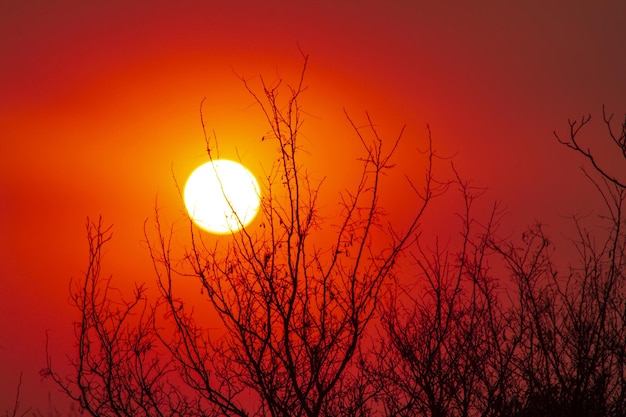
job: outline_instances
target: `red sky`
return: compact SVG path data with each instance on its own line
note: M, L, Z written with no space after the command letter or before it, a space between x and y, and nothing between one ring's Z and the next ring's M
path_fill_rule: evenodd
M220 139L223 156L234 158L238 150L244 162L258 175L270 156L259 140L265 131L260 115L237 76L294 79L303 64L297 46L311 56L303 105L307 115L305 133L314 175L327 176L329 192L344 187L345 169L357 155L358 143L342 113L344 108L360 123L368 110L382 133L393 138L404 123L408 126L399 159L398 177L412 168L411 150L424 143L429 122L437 150L451 156L463 176L489 189L486 199L501 201L507 210L507 228L514 230L540 218L558 233L567 214L592 212L592 190L577 168L583 162L553 140L552 130L566 131L568 119L592 112L595 122L584 134L589 143L602 142L601 105L618 115L626 113L626 56L624 52L626 3L618 1L587 2L530 1L513 6L504 2L470 2L370 1L262 2L186 1L111 1L107 2L0 0L0 305L0 412L10 407L20 372L24 373L23 402L37 406L54 386L39 382L38 370L44 365L45 334L48 330L58 362L64 361L63 348L71 345L71 324L75 317L67 302L69 277L78 277L86 263L85 218L101 215L114 226L114 239L105 259L107 269L120 281L152 281L150 262L143 240L143 221L151 217L156 197L169 221L180 221L182 210L171 172L181 181L205 159L198 107L205 96L204 118ZM388 196L394 217L402 214L402 202L391 189ZM448 225L433 225L443 233L455 233Z

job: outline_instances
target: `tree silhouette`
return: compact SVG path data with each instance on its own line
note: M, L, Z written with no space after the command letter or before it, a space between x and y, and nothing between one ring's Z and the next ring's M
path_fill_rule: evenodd
M571 240L577 255L562 272L555 265L555 248L541 224L535 225L524 234L522 244L518 246L508 243L499 244L496 248L506 261L517 288L518 303L514 311L516 319L513 330L520 341L515 356L516 383L524 388L519 399L522 405L519 415L618 416L626 414L626 376L625 372L626 320L626 219L624 212L626 201L626 188L619 178L610 174L595 159L591 150L582 146L578 137L581 128L590 121L590 117L584 117L578 122L569 121L570 131L567 141L555 134L559 142L581 154L591 162L594 170L585 174L595 187L606 211L600 217L603 226L590 229L584 219L573 217L576 234ZM621 134L617 136L611 126L612 115L608 117L603 107L604 120L611 139L623 152L625 117Z
M52 358L49 354L47 366L42 372L43 376L52 378L69 397L79 403L81 409L93 416L164 416L188 415L189 408L170 376L174 370L172 359L162 360L160 353L152 348L157 345L158 340L154 325L154 309L149 306L144 285L137 286L131 297L124 298L111 284L111 277L103 277L101 273L102 249L112 237L111 226L105 227L101 218L95 222L87 221L87 240L89 245L88 266L82 279L71 283L71 301L80 313L80 320L75 323L76 349L75 356L69 356L73 374L63 377L53 370Z
M398 227L389 222L380 204L381 178L392 166L391 159L404 131L389 144L379 135L368 114L366 126L359 126L345 114L363 148L360 179L340 196L338 216L325 218L317 203L322 181L312 179L300 162L302 117L300 99L304 91L306 61L296 85L285 85L281 80L268 85L261 77L259 94L246 79L243 83L264 114L269 128L263 138L277 147L277 159L265 179L261 202L262 224L253 230L244 228L213 245L190 224L189 244L180 260L174 257L171 244L172 234L163 227L157 210L152 226L146 225L146 238L157 276L159 298L150 306L141 285L129 300L112 298L110 281L100 276L102 246L110 239L110 230L100 222L88 224L89 268L71 297L82 318L77 325L78 350L72 364L75 373L67 379L54 372L50 358L45 374L52 378L91 415L241 415L305 416L360 415L369 412L369 392L355 358L388 282L393 278L398 257L415 242L421 219L430 201L439 190L432 177L433 151L429 141L422 167L424 180L406 182L406 188L420 202L412 206L408 223ZM202 313L188 306L177 290L181 279L192 277L207 296L206 308L216 313L223 325L222 335L204 326L198 318ZM209 159L219 159L218 140L208 135L200 112Z
M385 346L383 354L369 354L365 366L375 385L386 416L453 416L506 415L505 400L511 395L509 382L512 357L517 342L510 339L510 316L499 296L500 288L490 264L493 253L491 246L501 214L497 205L493 206L484 223L480 222L474 213L476 200L483 191L464 181L458 175L455 182L464 208L458 215L460 232L458 242L441 243L437 238L432 246L416 245L412 254L418 283L411 287L398 285L397 290L383 308L381 330L376 345Z
M464 180L453 167L454 179L442 183L434 180L431 130L419 170L425 176L408 180L402 194L415 196L405 224L393 224L381 205L382 178L393 167L392 159L404 130L392 141L383 140L368 114L363 127L345 114L362 147L359 181L340 195L337 214L328 217L318 202L324 180L312 178L301 160L302 100L307 59L296 83L241 80L263 114L268 127L262 139L275 147L277 157L262 182L261 223L234 232L218 240L206 238L190 221L183 248L174 246L176 233L163 223L157 206L153 220L145 223L145 237L156 275L157 297L149 299L146 285L137 285L130 296L123 296L101 272L102 250L113 234L101 219L87 223L88 266L83 277L71 284L71 299L81 318L75 323L76 351L69 355L72 372L64 377L55 370L50 353L44 373L91 416L520 416L626 416L626 279L625 186L622 178L606 169L577 136L591 118L569 122L569 138L555 135L558 141L588 159L594 169L586 173L605 206L601 228L588 226L585 219L573 217L576 234L570 241L578 255L563 268L556 245L540 222L526 229L518 239L497 234L502 215L497 204L483 214L475 206L484 191ZM458 234L454 239L426 239L419 226L432 199L451 188L460 196ZM609 138L624 155L626 117L618 134L603 108ZM200 116L209 160L219 159L219 142L207 132L201 105ZM184 298L183 284L191 281L202 291L203 304L195 305ZM415 285L396 275L400 255L411 262ZM207 325L207 317L215 317L221 325Z
M570 138L558 141L589 159L595 171L585 173L595 186L607 212L601 216L602 228L587 229L584 219L572 218L578 235L570 241L578 254L561 273L556 266L556 247L539 222L523 232L521 241L497 237L498 211L495 207L481 223L471 209L480 192L457 177L456 181L465 209L459 213L461 234L457 245L415 246L412 254L419 283L413 288L399 286L383 309L381 331L375 343L384 347L383 353L369 352L363 368L370 376L383 409L382 416L619 416L626 414L625 322L626 316L626 241L624 208L626 189L620 180L601 167L589 149L583 148L577 135L590 118L586 117L579 122L570 122ZM612 117L603 112L610 138L622 150L624 134L616 135L611 127Z

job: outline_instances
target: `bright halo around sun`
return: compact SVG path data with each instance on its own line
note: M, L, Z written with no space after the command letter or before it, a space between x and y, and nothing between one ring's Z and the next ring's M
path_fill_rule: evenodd
M229 160L216 160L201 165L191 174L186 183L184 191L184 202L189 215L195 224L206 231L217 234L225 234L237 231L251 222L257 214L260 203L260 189L257 181L250 171L240 164Z

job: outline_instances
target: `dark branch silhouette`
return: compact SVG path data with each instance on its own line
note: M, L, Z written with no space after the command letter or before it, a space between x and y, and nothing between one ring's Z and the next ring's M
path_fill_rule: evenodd
M319 203L324 181L311 176L301 161L306 59L296 83L241 79L265 118L268 130L258 135L265 146L273 146L277 157L262 179L261 224L235 231L219 240L207 238L189 221L184 238L162 219L156 206L153 220L145 223L145 235L156 277L156 298L149 298L146 284L139 284L125 297L102 272L103 247L112 239L111 228L100 220L87 222L88 262L84 275L70 284L71 301L80 316L75 325L76 349L68 355L71 373L59 374L48 349L43 376L49 378L89 416L424 416L435 417L550 416L626 416L626 241L624 209L626 189L622 180L608 172L578 137L591 117L569 122L569 138L556 140L588 159L595 169L587 173L604 205L601 228L590 229L584 219L573 218L576 234L569 242L578 254L563 268L555 243L539 221L523 232L520 238L498 236L498 225L502 216L497 204L482 214L476 206L484 191L469 184L452 166L453 181L438 182L433 176L434 155L430 129L418 169L392 191L407 200L404 224L393 224L381 204L382 177L388 173L405 129L390 141L383 138L367 112L363 124L345 113L361 148L359 177L338 197L337 212L329 215ZM454 187L459 197L458 234L449 239L439 234L429 241L420 226L433 199ZM603 112L610 139L626 158L626 121L615 131L611 116ZM200 116L208 158L219 159L219 148L215 133L208 134L201 104ZM184 298L182 287L191 281L203 295L201 306ZM402 256L412 263L400 279L398 265ZM14 410L4 415L15 417L19 408L19 388Z
M89 266L84 278L75 284L72 299L82 318L77 325L77 353L72 358L73 376L63 377L54 372L50 356L46 373L90 415L238 415L306 416L361 415L367 411L370 392L357 365L362 340L394 274L399 256L414 244L421 220L431 199L442 190L433 180L433 153L429 135L428 150L418 171L425 172L425 180L406 182L408 194L413 194L416 204L408 207L408 222L398 227L390 222L380 204L381 178L393 167L391 160L405 129L389 143L378 133L368 113L364 127L345 114L362 147L360 179L341 194L336 215L329 217L322 213L318 200L323 181L312 179L300 161L302 118L301 101L307 58L295 86L279 80L269 85L262 77L254 87L252 80L241 80L265 116L269 128L262 141L277 148L277 156L264 181L261 206L263 223L254 229L244 228L211 245L189 220L188 244L182 257L174 257L171 228L164 227L156 209L153 223L146 224L145 234L156 273L159 299L148 304L144 287L140 285L129 300L113 298L112 281L99 276L102 248L112 235L100 222L88 224ZM180 280L192 278L206 296L205 310L214 312L223 325L221 332L207 327L199 317L203 314L187 304L179 292ZM209 159L219 156L218 140L206 133L205 120L201 117Z
M622 188L626 188L624 180L607 172L607 171L597 160L591 148L581 144L578 138L580 130L591 121L591 115L587 115L578 120L568 120L569 128L569 134L567 138L563 139L554 130L553 134L560 143L577 152L582 155L590 161L596 171L602 175L605 179ZM602 109L604 123L606 124L610 140L624 157L626 163L626 114L619 129L616 131L612 123L614 114L607 114L604 105Z

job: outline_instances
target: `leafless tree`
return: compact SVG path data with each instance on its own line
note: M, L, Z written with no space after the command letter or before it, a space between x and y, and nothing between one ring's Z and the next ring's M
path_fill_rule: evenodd
M148 303L144 286L138 286L130 299L116 296L110 279L100 277L102 247L111 237L110 230L99 223L88 223L89 267L83 278L72 286L72 299L82 318L76 325L77 352L70 356L73 374L64 378L53 370L51 358L44 373L91 415L123 415L356 416L369 414L372 392L356 362L364 334L376 312L377 304L392 281L399 256L414 244L421 219L431 199L440 191L432 176L433 153L429 137L419 170L425 177L406 181L406 195L415 195L408 224L391 225L380 203L381 179L392 167L391 161L404 130L392 141L383 140L368 114L363 127L345 114L363 148L360 179L340 196L337 214L321 212L318 201L323 181L311 178L299 159L302 151L300 139L303 122L300 101L304 91L306 61L296 85L285 85L282 80L267 84L261 77L258 89L248 79L242 82L264 114L269 128L263 137L266 144L277 149L277 159L264 178L261 203L262 223L256 228L244 228L216 241L205 236L189 221L188 245L180 258L172 244L172 229L164 226L157 210L153 221L146 224L146 238L156 272L159 297L153 304ZM192 279L206 297L206 304L199 310L188 304L180 292L181 281ZM209 159L219 159L219 147L214 135L207 134L201 108L201 118ZM205 326L202 319L211 313L218 316L222 325L218 332Z
M381 177L391 168L391 158L403 132L387 148L368 115L366 126L361 127L348 117L364 149L361 175L358 183L341 197L339 214L330 221L321 214L317 203L322 181L315 182L300 163L300 132L303 123L300 99L304 91L304 69L296 85L283 86L281 81L268 85L262 78L260 95L245 79L244 84L264 114L270 130L263 136L279 150L276 163L268 173L262 200L263 224L256 230L244 229L212 247L192 228L185 260L187 267L206 293L211 307L217 312L226 330L226 335L217 340L196 322L176 292L177 264L170 256L169 237L157 227L158 241L150 244L162 297L161 302L175 323L174 337L163 341L180 365L183 379L198 393L208 408L229 415L317 416L325 415L358 415L366 413L366 393L353 360L365 331L372 318L385 283L392 278L398 256L413 242L420 220L433 193L431 173L432 153L429 148L425 160L423 189L411 188L422 202L413 208L410 222L401 230L387 223L379 201ZM208 156L213 159L218 148L215 140L206 135ZM328 239L329 231L333 236L330 245L321 239Z
M87 222L88 265L83 277L70 283L71 301L81 316L75 325L76 349L69 357L71 373L63 376L53 364L51 354L42 375L52 380L90 416L428 416L432 417L509 416L626 416L626 221L624 215L626 188L620 176L609 172L577 136L591 118L570 122L567 140L555 133L558 141L586 158L594 168L585 172L605 206L602 228L591 228L583 218L573 218L575 236L569 240L577 254L564 269L559 263L557 246L540 222L525 230L520 240L497 236L501 213L496 204L482 216L475 206L482 193L454 171L454 180L443 184L433 180L433 155L430 130L419 171L407 176L405 195L414 197L406 224L392 224L381 205L382 179L388 173L404 130L392 141L384 140L367 113L363 126L345 114L362 147L359 180L341 194L336 214L320 206L323 179L310 177L302 158L304 69L295 83L241 80L266 119L268 130L259 134L265 146L274 146L277 158L262 180L261 223L247 228L238 217L240 229L218 239L206 237L190 220L183 239L162 219L157 206L153 220L145 223L145 237L156 275L156 298L148 299L147 287L138 283L130 296L124 296L101 271L103 248L113 236L101 220ZM459 235L448 241L438 237L429 242L419 226L432 199L452 185L461 197ZM617 134L611 116L602 111L610 139L625 156L626 120ZM220 159L219 144L214 134L208 134L201 105L200 116L209 160ZM395 275L402 254L412 263L415 286ZM187 300L183 288L191 282L203 295L200 304ZM208 326L209 317L220 322Z
M62 376L56 372L49 353L46 367L42 372L42 376L51 378L69 397L77 402L84 411L93 416L185 416L186 405L178 390L167 377L173 370L171 360L163 359L152 348L158 341L154 332L153 311L148 303L144 286L136 286L131 298L125 298L112 286L111 277L102 277L101 272L103 247L112 237L111 226L106 227L100 218L97 222L87 221L88 265L82 278L70 283L71 302L80 313L80 320L75 323L76 351L73 355L68 355L72 371L72 375Z
M591 150L580 145L578 137L581 128L590 121L590 116L570 123L569 139L562 139L555 134L559 141L587 158L595 169L584 173L595 187L605 206L605 213L600 216L602 226L589 228L584 219L573 217L576 234L571 240L577 255L562 272L555 264L556 245L547 237L544 226L537 224L524 233L521 244L506 243L496 246L506 261L516 286L519 299L514 309L516 319L513 329L520 342L514 356L518 387L522 387L518 401L521 405L518 415L617 416L626 414L626 375L625 371L626 321L626 219L624 215L626 188L617 176L610 175L595 159ZM621 135L616 135L611 127L611 117L602 110L610 138L624 152L624 123Z
M441 244L437 237L433 246L417 244L412 255L416 268L416 284L411 287L398 285L396 294L383 308L381 332L377 344L386 348L383 352L367 354L366 367L374 382L385 416L458 416L495 415L502 409L509 392L510 365L516 342L509 338L509 316L499 299L500 289L491 269L489 258L493 252L490 248L500 214L496 204L483 224L478 221L473 208L475 201L483 192L464 181L457 175L456 181L465 209L457 216L461 220L459 240Z
M396 295L384 306L377 345L384 347L383 351L365 353L364 367L372 379L383 416L620 416L626 414L626 330L626 241L624 209L626 189L618 177L602 167L590 149L583 147L577 136L590 119L570 122L570 137L564 139L555 134L559 142L581 154L590 161L594 169L584 173L595 186L607 212L601 216L603 226L586 226L585 219L573 218L576 236L570 240L578 256L561 272L557 266L558 253L544 226L538 223L522 233L521 240L498 237L496 230L498 216L496 209L482 226L471 209L478 193L456 176L465 209L461 214L460 243L426 247L418 243L412 253L416 268L416 285L411 288L398 285ZM609 136L623 153L624 133L617 135L611 126L612 117L603 112Z

